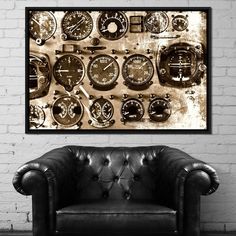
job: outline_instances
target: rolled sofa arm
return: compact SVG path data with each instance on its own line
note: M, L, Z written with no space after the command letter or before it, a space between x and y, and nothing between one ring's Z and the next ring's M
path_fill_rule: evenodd
M42 221L43 217L49 218L50 223L49 224L52 231L54 224L54 214L57 209L70 201L73 196L73 191L75 191L75 161L74 154L66 147L58 148L48 152L39 158L28 162L21 166L16 172L13 178L13 185L18 192L24 195L32 195L32 201L33 207L42 208L44 213L39 221ZM44 232L41 232L35 235L41 235ZM43 211L41 209L37 209L37 212ZM36 214L35 217L39 218L40 216Z
M28 162L21 166L16 172L13 179L13 184L16 190L20 193L26 195L31 195L29 187L26 190L22 184L22 180L25 174L29 171L35 170L41 172L47 181L48 187L49 195L54 197L57 204L59 199L58 194L63 193L67 196L71 194L68 194L75 189L74 183L75 177L75 161L74 154L66 147L62 147L49 151L39 158ZM32 182L31 187L32 185L32 189L34 185Z
M207 195L213 193L218 188L219 184L219 179L217 174L215 170L209 165L203 162L192 157L186 153L180 150L175 148L165 147L159 155L158 162L158 168L159 178L158 183L161 187L161 191L165 197L166 204L174 208L178 211L178 224L180 232L183 233L183 225L186 224L186 219L189 220L188 210L198 201L199 203L196 207L200 210L200 195ZM194 196L196 200L194 203L194 199L188 199ZM191 234L192 236L199 234ZM197 225L201 222L196 222ZM183 235L187 235L191 232L187 232L189 233Z

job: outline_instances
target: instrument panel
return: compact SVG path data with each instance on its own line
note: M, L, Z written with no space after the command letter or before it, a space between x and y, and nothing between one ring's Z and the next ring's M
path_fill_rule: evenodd
M28 130L65 130L155 130L207 130L207 86L208 82L207 53L207 31L207 10L176 10L152 9L148 8L143 10L135 9L128 10L116 9L70 9L56 8L45 10L34 8L28 8L28 28L27 36L29 53L28 53L26 74L28 97L27 111L28 117Z

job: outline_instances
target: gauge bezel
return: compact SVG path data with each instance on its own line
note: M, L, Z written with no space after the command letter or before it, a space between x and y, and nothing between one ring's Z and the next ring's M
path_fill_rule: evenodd
M178 43L170 45L168 48L164 47L161 51L160 49L159 60L157 57L157 65L156 63L159 80L161 84L165 84L166 83L172 86L179 87L190 87L194 85L198 85L200 84L205 72L204 70L200 70L200 66L205 66L204 57L204 46L200 44L190 45L192 44L184 43ZM196 61L195 65L196 64L195 68L194 73L192 73L188 80L184 81L179 81L173 80L173 76L171 76L166 68L168 68L167 62L169 61L169 57L172 52L181 51L181 50L186 51L192 54L193 55Z
M146 56L142 54L134 54L125 59L125 60L122 65L122 74L124 81L125 84L130 88L135 90L138 89L146 89L148 85L149 86L152 79L154 75L154 66L151 60L151 59ZM151 64L152 71L150 75L149 75L147 79L145 79L142 83L138 83L134 82L127 77L127 75L125 71L126 70L125 68L130 60L136 57L140 57L145 58L146 62L147 60L150 66Z
M175 17L174 15L171 23L173 28L173 29L179 32L181 32L185 30L187 31L188 29L189 21L188 20L188 16L186 15L187 16L181 15L175 15ZM176 28L175 24L174 26L174 22L176 19L180 19L180 18L185 20L185 21L187 24L185 28L180 30Z
M82 103L79 99L74 96L70 95L63 95L61 96L54 100L54 101L51 106L50 112L52 117L54 121L55 122L59 125L57 126L68 127L72 127L76 125L78 125L78 124L81 120L83 116L84 112L84 108ZM55 105L58 101L58 100L63 99L65 98L71 98L79 104L81 109L81 113L78 119L73 123L68 125L62 124L59 122L57 120L54 116L53 111L53 109Z
M80 84L83 79L85 75L85 66L82 60L78 57L72 54L66 54L58 58L53 66L53 73L54 79L68 91L72 91L75 86L79 84ZM63 83L61 79L56 76L55 71L56 68L60 62L62 60L67 57L71 57L76 59L78 63L79 62L82 66L83 70L83 72L79 80L75 83L72 85L71 86L64 83ZM77 76L76 78L78 78Z
M29 90L28 89L30 99L35 99L46 96L48 93L51 81L51 67L48 55L34 52L35 51L32 51L29 56L28 68L29 67L30 68L31 65L35 66L38 73L40 68L39 63L44 67L48 69L47 70L43 70L43 72L41 72L41 77L46 80L45 81L45 82L39 86L37 87L39 88L34 91L30 91L30 87ZM37 72L37 81L39 84L39 76ZM28 79L29 81L30 75L30 69L29 68L29 74Z
M31 38L35 40L40 39L44 41L46 41L53 37L57 29L57 23L56 19L54 15L51 11L32 11L30 15L29 22L29 34ZM33 35L30 29L30 23L32 16L37 12L38 12L42 14L42 12L46 12L53 20L53 31L48 37L42 38L38 38L34 36Z
M86 11L67 11L63 17L61 23L61 27L62 31L66 36L65 40L71 40L80 41L87 38L92 32L94 27L93 19L92 18L90 14ZM89 32L82 37L74 36L73 34L69 34L66 30L65 32L64 21L69 19L65 19L70 16L68 15L74 14L72 13L76 14L81 13L82 15L86 15L87 18L85 19L89 19L90 24L91 22L91 28Z
M155 34L159 34L165 32L169 25L170 20L167 14L165 13L167 12L161 11L151 11L147 12L147 13L144 18L144 25L146 30L151 33ZM162 17L164 17L165 18L167 23L166 24L165 28L161 29L163 30L160 29L160 31L156 32L150 29L151 28L147 26L150 24L147 24L147 19L154 14L157 13L158 13L162 15Z
M105 39L111 41L119 40L120 39L125 36L128 31L129 27L129 23L128 18L125 13L126 12L120 11L104 11L100 13L97 19L97 24L96 22L97 28L97 30L100 36ZM104 37L104 35L101 31L100 29L100 25L99 23L103 14L107 13L105 12L112 13L110 12L115 12L122 15L124 17L126 24L126 28L124 32L119 36L115 38L112 38Z
M113 105L109 100L102 97L99 98L94 100L90 107L89 106L89 111L91 116L97 123L102 124L106 122L110 121L113 116L114 112L114 107ZM99 118L97 118L92 115L93 113L92 114L91 110L96 103L98 103L100 106L101 110L101 114L104 118L101 123L98 119ZM111 115L110 115L108 119L103 115L103 108L106 103L108 103L112 109ZM105 101L104 102L103 106L101 106L99 102L101 100Z
M42 127L45 121L46 117L45 110L44 112L43 108L37 105L32 105L32 103L29 107L29 125L31 125L32 121L31 123L30 118L31 117L30 113L31 115L30 110L32 106L34 109L38 109L41 113L42 111L43 117L43 122L41 122L39 126L33 126L31 127L37 129L41 127Z
M121 115L124 120L124 121L133 122L140 121L143 117L145 112L143 102L138 99L134 98L130 98L125 100L124 100L121 106ZM124 115L123 110L124 112L124 106L128 103L130 102L133 101L139 104L139 105L142 109L142 114L140 114L138 118L133 119L128 117Z
M116 59L113 57L107 54L99 54L91 59L88 64L87 69L87 75L90 81L94 87L95 89L100 90L108 90L113 88L116 84L117 79L119 78L120 72L120 68L118 63ZM97 82L94 78L92 78L91 72L91 68L95 60L96 60L102 57L106 57L112 60L115 64L117 69L117 73L115 79L113 77L112 81L106 84L102 84Z
M172 111L170 102L167 100L163 98L154 98L156 99L151 100L148 107L148 114L151 120L157 122L164 122L168 120L171 115ZM168 107L166 109L170 110L170 111L169 115L168 113L164 113L166 114L165 117L158 117L155 115L150 114L151 110L151 106L154 105L152 104L158 102L156 101L164 102L166 103Z

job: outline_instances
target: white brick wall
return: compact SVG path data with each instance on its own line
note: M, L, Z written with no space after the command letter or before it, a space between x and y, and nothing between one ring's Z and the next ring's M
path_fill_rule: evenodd
M31 230L31 198L20 195L13 188L11 182L13 174L17 167L27 161L37 157L50 149L67 144L96 145L128 145L165 144L182 149L200 159L210 163L216 168L220 176L221 184L217 192L213 195L202 198L201 224L203 230L236 231L236 19L235 15L236 9L236 1L232 0L148 0L121 0L117 1L107 0L85 0L81 1L61 0L47 0L43 1L29 0L0 0L0 230ZM24 10L24 6L160 6L211 6L213 10L213 53L212 84L213 102L213 135L207 135L90 135L24 135L24 128Z

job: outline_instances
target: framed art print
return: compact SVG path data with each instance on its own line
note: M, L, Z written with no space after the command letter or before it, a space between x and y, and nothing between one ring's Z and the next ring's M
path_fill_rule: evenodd
M204 8L61 8L45 8L31 7L26 9L26 133L82 133L91 132L102 133L107 132L114 133L118 132L137 133L211 133L210 68L211 41L210 28L210 8Z

